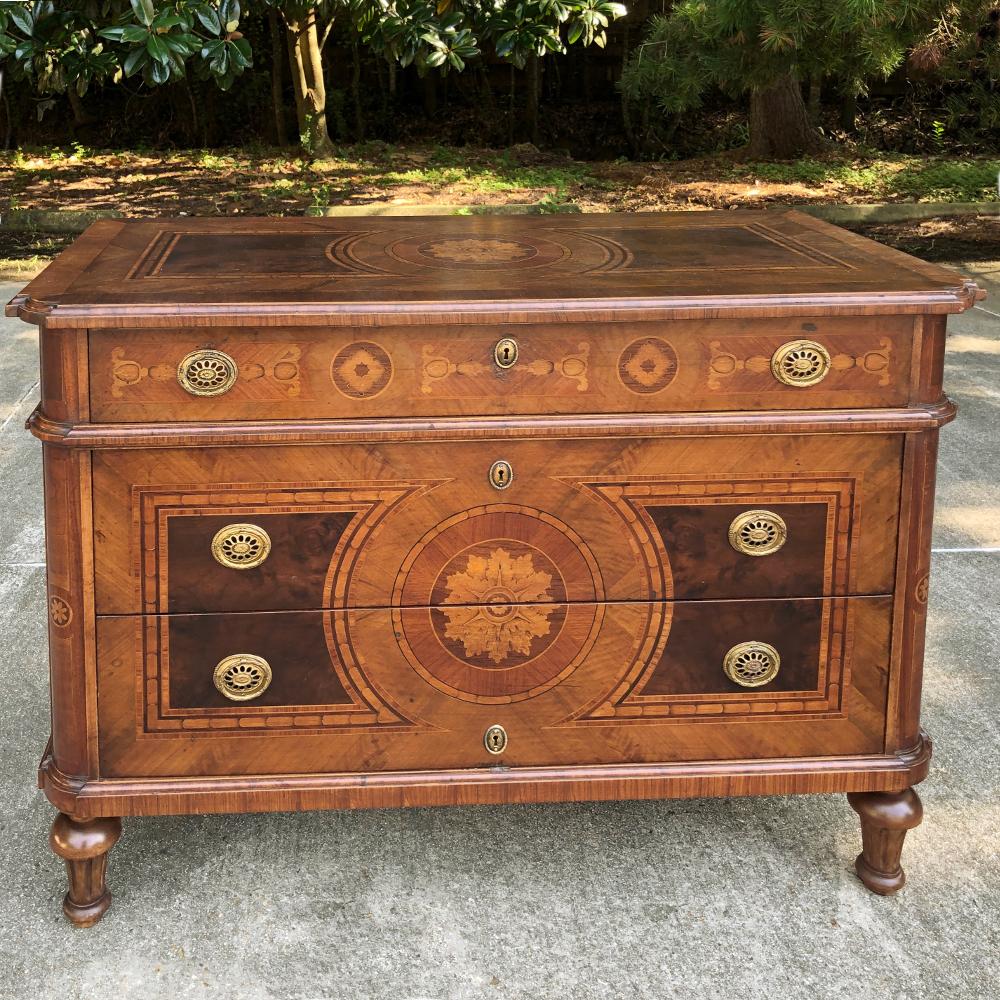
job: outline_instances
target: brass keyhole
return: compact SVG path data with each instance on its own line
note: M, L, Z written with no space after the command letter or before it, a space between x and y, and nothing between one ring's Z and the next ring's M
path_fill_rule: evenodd
M494 351L494 357L497 365L502 369L507 369L512 367L516 363L518 356L518 346L516 341L512 338L503 338L496 343Z
M492 486L499 490L506 489L511 484L513 477L513 472L512 467L508 461L500 460L492 464L489 473L489 480Z
M498 755L504 752L507 746L508 740L507 734L502 725L494 724L487 729L484 736L484 744L487 751L494 755Z

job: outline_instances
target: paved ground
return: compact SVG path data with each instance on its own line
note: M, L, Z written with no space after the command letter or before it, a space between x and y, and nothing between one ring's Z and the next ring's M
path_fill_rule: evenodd
M0 320L0 598L0 809L5 890L0 928L0 998L216 998L531 1000L638 998L810 1000L993 1000L1000 988L1000 732L1000 643L997 626L1000 596L1000 263L967 269L992 284L992 299L954 322L947 367L947 386L962 408L961 419L943 432L925 695L925 723L936 739L936 764L923 787L927 821L908 838L905 860L911 884L889 900L869 895L851 874L859 839L855 818L842 796L768 799L133 820L112 857L113 908L103 923L88 932L71 929L59 914L64 872L45 845L52 811L33 786L33 771L47 734L41 486L38 446L21 428L37 394L34 330Z

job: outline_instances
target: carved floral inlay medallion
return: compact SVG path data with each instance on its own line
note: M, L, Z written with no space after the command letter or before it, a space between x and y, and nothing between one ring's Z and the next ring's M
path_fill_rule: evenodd
M51 620L56 627L65 628L71 623L73 615L70 605L62 598L58 596L52 596L49 600L49 615Z
M331 377L336 388L346 396L357 399L374 397L387 386L392 376L392 362L386 351L377 344L370 342L357 342L348 345L338 352L331 365Z
M420 248L423 254L434 258L459 263L476 262L506 262L522 260L534 255L536 251L532 245L518 241L491 239L465 238L467 239L448 239L426 244Z
M619 377L626 388L635 393L648 394L659 392L668 386L677 374L678 362L676 353L669 343L655 336L631 342L619 356L618 367Z
M539 696L576 670L595 640L603 613L603 586L597 564L586 543L562 522L546 512L515 504L496 503L458 513L432 528L405 557L392 593L397 641L409 664L428 684L452 698L483 704L505 704Z
M462 643L466 656L478 659L484 656L500 667L507 662L512 652L526 656L531 654L533 641L548 635L553 607L529 603L550 600L551 573L535 569L532 553L515 555L502 548L491 550L488 556L470 555L464 571L450 574L445 584L449 601L462 606L444 607L445 637Z

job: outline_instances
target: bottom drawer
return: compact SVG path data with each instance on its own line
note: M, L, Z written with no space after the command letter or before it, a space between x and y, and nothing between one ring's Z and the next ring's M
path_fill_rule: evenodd
M97 629L100 756L103 777L388 771L471 767L686 761L862 754L882 752L888 669L891 597L780 600L547 604L224 614L101 617Z

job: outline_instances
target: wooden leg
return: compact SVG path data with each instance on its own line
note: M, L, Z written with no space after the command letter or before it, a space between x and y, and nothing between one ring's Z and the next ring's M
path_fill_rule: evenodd
M83 821L60 812L54 821L50 837L50 844L54 852L65 860L69 881L69 890L64 899L63 910L68 919L78 927L88 927L99 921L110 905L111 895L105 883L108 851L114 846L121 834L121 821L117 818L101 818Z
M924 814L921 802L914 788L907 788L900 792L857 792L848 794L848 802L861 818L863 850L856 860L855 866L858 876L869 890L882 895L891 895L900 890L905 882L905 875L900 864L903 843L907 831L919 825Z

